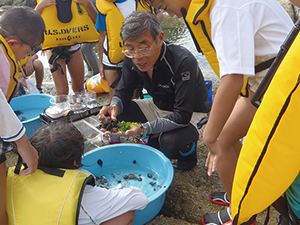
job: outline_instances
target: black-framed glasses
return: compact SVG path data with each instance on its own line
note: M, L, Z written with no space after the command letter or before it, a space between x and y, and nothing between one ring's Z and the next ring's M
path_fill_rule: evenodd
M14 37L20 42L23 44L30 46L30 47L32 51L33 52L31 52L26 55L29 55L35 52L36 53L41 50L42 50L42 49L41 45L32 45L18 37L18 36L12 34L6 30L2 27L0 25L0 29L6 33L8 35Z
M134 55L138 53L140 55L145 56L149 56L152 48L155 42L155 40L154 40L150 48L142 48L135 51L133 50L123 49L122 51L123 55L124 53L126 57L130 58L134 58Z

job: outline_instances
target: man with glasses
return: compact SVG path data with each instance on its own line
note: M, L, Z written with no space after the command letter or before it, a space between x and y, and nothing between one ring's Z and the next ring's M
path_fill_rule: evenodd
M5 210L6 182L6 160L5 153L13 149L12 141L16 143L18 152L22 158L23 162L29 167L20 173L22 175L26 175L36 172L38 161L38 155L36 150L30 143L25 133L25 128L17 117L8 103L14 95L18 82L18 69L16 61L18 61L33 52L37 52L40 44L44 41L44 34L45 26L43 20L37 12L28 7L16 7L6 11L0 19L0 125L0 218L1 224L7 224L7 218Z
M186 49L180 46L164 42L164 34L156 16L148 12L135 11L126 18L122 26L120 34L125 46L122 52L127 56L124 61L122 77L115 94L111 102L110 106L104 106L99 113L99 119L103 121L117 120L122 121L140 122L140 125L124 132L111 133L106 131L107 134L117 136L138 134L142 140L150 136L149 141L143 141L143 143L159 149L169 158L178 159L177 164L177 169L190 170L197 164L197 157L196 148L198 139L202 136L202 128L198 130L197 124L201 118L205 117L210 110L211 105L207 97L207 92L204 79L195 57ZM131 99L134 91L139 84L142 84L152 98L136 100Z

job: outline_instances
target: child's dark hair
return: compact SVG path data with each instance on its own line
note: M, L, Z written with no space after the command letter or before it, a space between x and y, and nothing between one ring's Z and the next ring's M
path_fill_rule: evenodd
M4 12L0 19L0 26L11 34L23 40L32 45L41 44L44 40L45 25L42 17L36 11L29 7L23 6L18 7L14 7ZM1 30L0 29L0 34L5 37L10 36Z
M39 153L39 166L45 167L56 168L74 169L78 168L82 166L81 161L84 149L84 145L85 139L81 132L71 123L59 122L55 122L45 125L36 131L31 138L30 141L33 146Z

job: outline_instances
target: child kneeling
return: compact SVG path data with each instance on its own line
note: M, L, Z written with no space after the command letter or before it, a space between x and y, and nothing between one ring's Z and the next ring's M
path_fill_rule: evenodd
M77 129L72 123L56 122L44 126L34 133L30 140L32 145L36 148L39 154L39 162L38 170L33 174L29 176L22 176L14 173L14 168L9 169L7 179L7 211L10 223L17 217L21 224L92 224L97 224L106 225L113 224L124 225L132 224L134 219L134 211L144 209L148 203L148 199L141 189L134 187L109 190L95 186L95 177L88 172L80 168L82 165L81 161L83 153L85 137ZM30 208L25 202L30 202Z

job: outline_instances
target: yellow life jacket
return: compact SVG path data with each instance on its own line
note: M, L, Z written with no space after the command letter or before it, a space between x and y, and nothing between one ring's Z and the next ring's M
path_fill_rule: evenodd
M27 60L31 57L32 57L32 55L28 55L30 56L27 56L23 59L19 60L19 65L17 66L21 67L20 66L22 67L20 69L19 67L19 72L21 69L22 68L24 71L26 64Z
M78 220L79 212L83 191L86 184L94 185L94 177L83 172L76 170L45 168L38 169L35 173L27 176L18 175L14 173L14 168L9 168L7 175L7 183L6 206L9 221L9 225L13 224L16 225L42 225L49 225L58 224L65 225L78 224Z
M124 60L124 54L122 53L123 43L123 42L120 36L120 32L122 24L124 20L124 18L122 14L118 9L114 3L106 1L107 0L97 0L96 5L98 10L101 14L106 15L107 38L107 45L108 43L107 49L108 53L106 53L110 62L113 64L116 64ZM143 6L136 1L136 9L142 11L147 11L148 9L144 6ZM153 12L155 12L151 9L148 10Z
M276 70L268 88L263 96L263 99L256 113L249 129L244 143L239 156L234 178L231 203L232 215L236 224L241 224L265 209L281 196L293 182L299 173L300 169L300 150L298 142L300 127L300 119L299 115L300 109L300 57L299 53L300 45L300 32L296 37L283 59L280 65L275 65ZM283 47L282 50L286 51L287 47ZM295 26L295 30L299 26Z
M18 69L16 61L15 56L10 47L4 38L0 34L0 44L2 48L4 53L5 53L6 57L10 64L10 80L6 97L8 102L10 102L16 89L18 82Z
M211 31L210 12L210 8L213 0L192 0L187 13L183 12L183 16L192 36L197 49L200 53L202 51L210 65L213 70L218 77L220 77L219 70L219 64L216 52L211 39ZM248 95L247 84L248 78L245 78L243 87L241 91L241 95L247 97Z
M72 18L70 22L64 23L59 20L57 16L57 9L56 4L45 8L41 14L44 20L46 26L44 43L42 43L43 50L47 49L62 46L70 46L78 43L91 42L97 42L99 39L99 34L95 28L94 22L93 22L84 6L75 2L71 0L71 6ZM41 0L37 0L38 4Z

